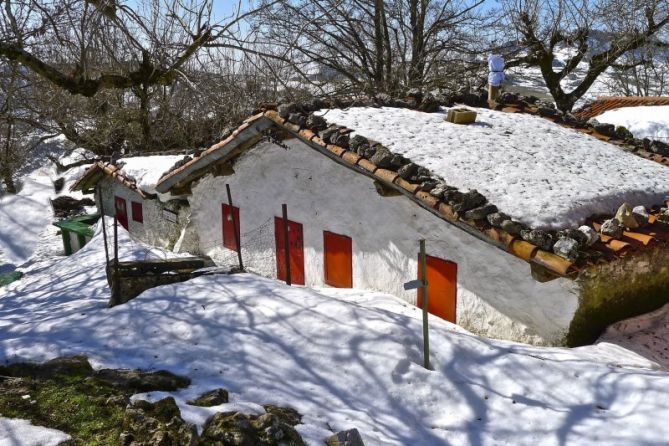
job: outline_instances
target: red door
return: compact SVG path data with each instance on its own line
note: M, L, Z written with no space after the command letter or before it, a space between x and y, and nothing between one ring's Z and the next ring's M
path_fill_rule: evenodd
M128 231L128 219L126 203L125 199L121 197L115 196L115 206L116 216L119 223Z
M233 207L233 212L230 212L231 207L227 204L222 204L222 222L223 242L223 246L229 249L236 251L238 250L237 241L240 238L239 207ZM236 223L237 237L235 239L235 225ZM234 222L232 221L234 216Z
M426 256L426 262L428 290L428 311L433 314L456 324L456 301L457 279L457 264L453 262L430 256ZM418 306L422 308L422 289L418 289L418 297L417 302ZM419 258L418 267L418 277L421 278L421 264Z
M290 260L291 278L291 284L305 285L304 262L303 235L303 229L302 224L288 220L288 243ZM276 253L277 279L286 281L285 244L283 219L280 217L275 217L275 231Z
M352 239L346 236L333 233L328 231L324 231L324 280L327 285L340 288L352 288Z

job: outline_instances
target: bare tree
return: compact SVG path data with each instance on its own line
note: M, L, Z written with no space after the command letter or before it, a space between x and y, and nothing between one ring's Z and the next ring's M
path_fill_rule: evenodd
M602 73L617 63L622 56L651 43L661 44L655 37L669 25L669 3L665 0L604 0L595 2L587 0L503 0L504 16L502 24L508 31L507 36L509 40L516 43L516 56L507 66L527 65L538 67L549 91L561 111L570 111L578 99L582 97ZM584 74L572 91L565 91L562 80L575 74L583 61L588 63ZM556 71L553 64L557 49L569 54L564 64Z
M444 78L444 68L451 66L454 59L467 58L475 53L473 40L469 38L477 27L483 23L479 9L483 0L323 0L319 1L297 0L286 0L264 9L256 17L255 21L265 41L273 45L274 54L291 61L298 72L312 80L320 74L323 82L330 90L373 93L400 93L409 87L432 87Z

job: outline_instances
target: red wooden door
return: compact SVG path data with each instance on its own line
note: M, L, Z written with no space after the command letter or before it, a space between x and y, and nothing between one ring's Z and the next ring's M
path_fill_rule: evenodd
M340 288L352 288L352 239L346 236L333 233L328 231L324 231L324 280L327 285Z
M118 222L128 231L128 217L126 203L125 199L121 197L115 196L115 211Z
M291 279L291 284L305 285L304 262L303 233L302 224L288 220L288 243L290 259ZM275 231L276 253L277 279L285 281L287 276L286 272L285 255L285 243L283 221L282 217L275 217Z
M449 321L456 324L456 301L457 279L457 264L453 262L430 256L426 256L426 262L428 289L428 311L433 314ZM422 289L418 289L418 297L417 302L418 306L422 308ZM421 264L419 257L418 268L418 278L421 278Z
M229 249L236 251L238 250L237 241L240 237L240 232L239 207L233 207L233 212L230 212L230 206L227 204L222 204L222 222L223 242L223 246ZM235 238L235 223L236 221L237 238ZM233 215L235 220L233 223Z

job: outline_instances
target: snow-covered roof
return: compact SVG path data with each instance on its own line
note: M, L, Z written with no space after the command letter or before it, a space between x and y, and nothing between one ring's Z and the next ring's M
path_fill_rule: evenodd
M150 194L156 193L155 187L162 175L175 165L179 161L183 159L185 155L154 155L152 156L143 156L123 158L118 160L117 165L120 166L119 172L127 178L135 182L138 188Z
M445 113L424 113L408 109L392 108L355 107L347 109L331 109L318 112L330 122L356 129L354 133L382 143L394 153L399 153L443 178L446 183L463 190L475 189L482 193L503 212L532 227L560 229L581 224L593 214L612 214L623 202L648 206L660 203L669 195L669 168L626 152L615 146L533 115L501 112L485 109L475 109L478 114L477 123L469 125L457 125L444 121Z
M659 106L647 106L625 107L607 111L596 117L597 121L625 127L637 138L641 139L646 138L653 140L661 140L665 142L669 142L669 98L667 98L667 105Z

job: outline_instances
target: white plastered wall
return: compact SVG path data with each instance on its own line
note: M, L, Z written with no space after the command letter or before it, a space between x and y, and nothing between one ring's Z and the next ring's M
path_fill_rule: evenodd
M195 232L189 229L190 210L186 203L179 203L175 201L164 203L156 199L145 199L135 191L126 187L120 183L109 178L104 178L99 183L105 214L113 218L115 211L115 196L125 198L128 218L128 230L132 236L148 244L174 250L178 252L190 252L194 254L198 254L199 246ZM142 203L143 219L142 223L133 220L132 202ZM163 212L164 208L177 213L177 222L168 221Z
M200 239L200 250L221 264L236 259L229 250L222 247L221 203L227 203L225 184L230 184L234 205L240 208L242 250L247 267L271 278L276 276L273 217L281 215L281 203L287 203L289 219L303 223L306 286L323 286L323 230L353 237L353 287L385 291L415 304L416 292L403 290L403 283L416 278L418 243L421 238L427 239L427 254L456 262L458 266L457 323L479 334L531 343L556 344L561 341L577 308L578 296L573 281L558 279L545 283L536 282L531 276L528 264L469 234L427 211L405 196L381 197L375 190L373 180L333 161L298 140L289 140L286 149L271 143L261 143L241 156L234 164L235 174L223 177L206 176L193 186L190 201L193 223Z

